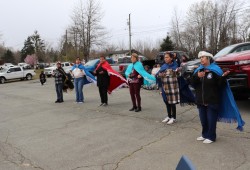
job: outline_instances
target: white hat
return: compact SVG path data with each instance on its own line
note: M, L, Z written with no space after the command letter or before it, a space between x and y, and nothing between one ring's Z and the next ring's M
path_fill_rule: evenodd
M213 58L213 55L212 54L205 51L200 51L198 54L198 58L202 58L200 57L205 56Z

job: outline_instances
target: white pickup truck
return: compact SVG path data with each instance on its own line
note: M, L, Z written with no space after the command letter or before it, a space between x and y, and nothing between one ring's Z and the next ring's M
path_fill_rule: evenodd
M23 70L23 68L19 66L15 66L8 68L4 68L1 70L0 71L0 83L2 83L2 84L9 80L14 79L18 79L25 80L23 79L31 80L34 75L36 75L35 71L33 70Z
M51 77L53 73L56 69L56 64L55 66L49 67L44 69L44 72L47 77ZM65 72L68 73L69 73L69 72L72 67L69 62L62 62L61 65Z

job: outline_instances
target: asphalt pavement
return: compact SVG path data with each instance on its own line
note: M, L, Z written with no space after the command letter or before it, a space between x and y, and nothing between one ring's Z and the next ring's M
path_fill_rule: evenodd
M196 106L177 107L177 122L171 126L160 122L166 115L166 109L158 91L141 90L142 102L142 111L137 113L128 111L132 107L128 88L119 89L109 96L109 106L100 108L100 99L97 87L93 85L84 87L85 102L81 104L75 103L75 95L74 90L64 94L64 103L54 103L56 97L53 78L49 78L45 86L41 86L38 80L11 82L0 85L0 170L122 170L174 170L182 155L186 155L198 170L250 170L250 129L249 125L250 119L250 100L237 102L246 124L242 133L236 130L237 124L218 123L217 132L217 141L211 144L204 144L196 139L201 134L201 127Z

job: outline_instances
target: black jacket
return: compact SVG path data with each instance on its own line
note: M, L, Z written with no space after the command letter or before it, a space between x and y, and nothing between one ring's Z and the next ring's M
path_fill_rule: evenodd
M209 72L205 72L205 76L203 78L199 78L198 76L198 72L194 75L192 76L191 81L191 82L195 89L195 93L196 99L197 104L200 104L204 105L209 104L219 104L220 102L220 95L221 87L222 87L226 85L226 77L219 76L215 73L211 71Z
M100 87L100 86L104 87L108 87L110 82L110 78L107 71L100 66L96 71L97 81L97 86Z

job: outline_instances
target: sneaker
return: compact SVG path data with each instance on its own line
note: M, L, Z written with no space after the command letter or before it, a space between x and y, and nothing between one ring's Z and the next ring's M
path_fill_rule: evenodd
M84 102L79 102L77 103L82 104Z
M103 106L104 103L102 103L98 106Z
M205 144L209 144L214 142L214 141L207 139L206 139L202 142Z
M170 119L171 118L167 117L163 120L162 119L162 123L165 123L169 121Z
M103 106L107 106L108 104L107 103L103 103L102 107Z
M201 136L197 138L197 141L204 141L205 139L205 138Z
M175 119L174 118L170 118L170 119L167 123L168 125L169 123L169 125L174 123L175 121Z

